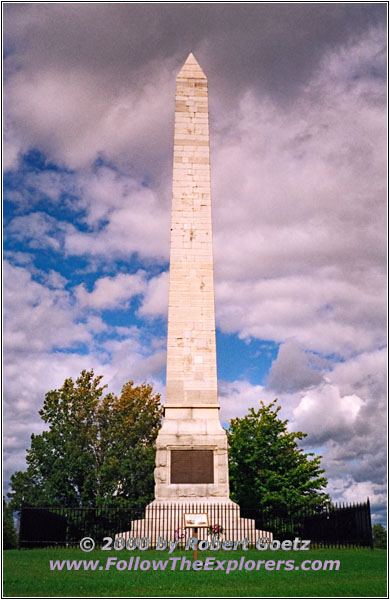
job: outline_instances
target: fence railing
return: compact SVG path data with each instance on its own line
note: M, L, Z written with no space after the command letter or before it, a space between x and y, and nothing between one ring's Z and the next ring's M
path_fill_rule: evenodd
M366 502L351 504L330 504L320 509L310 508L295 512L287 512L279 513L271 510L241 509L241 514L255 518L256 526L261 523L262 527L272 531L275 539L293 539L296 535L302 539L311 540L311 546L364 546L373 547L370 503L368 498Z
M248 540L248 544L253 545L261 537L282 541L287 539L292 540L297 537L311 541L311 546L372 546L372 531L369 499L364 503L339 506L331 505L321 509L310 509L294 512L263 510L249 507L241 508L231 503L193 504L166 504L154 503L143 509L138 509L123 507L108 507L98 508L40 507L22 506L20 511L19 548L27 548L51 546L78 546L81 539L88 536L94 539L97 548L102 546L104 537L131 539L148 538L151 547L155 546L159 538L178 541L180 545L184 545L187 538L193 534L193 528L184 527L183 519L184 513L207 512L209 519L209 523L220 540ZM198 539L209 539L215 533L207 528L199 528L197 535Z

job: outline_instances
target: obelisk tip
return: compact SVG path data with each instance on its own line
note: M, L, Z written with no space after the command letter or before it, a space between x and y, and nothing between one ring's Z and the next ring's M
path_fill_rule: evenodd
M206 79L206 76L192 52L190 52L177 77L183 78L187 78Z
M193 53L191 52L190 52L185 62L185 64L194 64L198 65L198 63Z

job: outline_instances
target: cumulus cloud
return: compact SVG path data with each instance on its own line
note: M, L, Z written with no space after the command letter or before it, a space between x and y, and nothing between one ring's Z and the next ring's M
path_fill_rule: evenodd
M328 491L334 501L341 502L363 501L369 495L375 521L383 518L386 499L387 448L386 443L386 351L383 349L360 354L341 363L332 363L331 368L324 369L322 380L318 383L312 382L307 390L305 379L301 388L297 390L299 380L292 378L294 390L286 389L277 391L279 404L282 408L280 418L288 420L288 430L293 431L302 431L307 434L300 446L306 451L312 451L322 455L322 464L329 482ZM245 415L250 407L258 408L261 400L267 404L274 399L274 391L267 386L252 385L246 381L220 382L219 393L222 421L227 425L232 417ZM297 352L297 347L292 344L286 344L288 352ZM283 388L285 382L285 371L281 378ZM325 362L322 367L330 366Z
M46 163L43 156L41 156L42 163L41 167L49 167L42 169L30 169L23 167L17 170L12 170L7 173L7 197L17 208L18 212L26 211L30 213L35 207L44 206L46 210L61 205L62 208L77 209L78 197L82 191L80 187L79 179L74 172L54 169L52 165Z
M384 342L385 292L385 138L382 79L366 74L373 60L381 64L381 46L370 34L367 39L326 56L319 72L287 112L266 100L259 101L251 92L243 96L235 121L224 127L224 113L219 117L221 132L213 142L214 223L216 286L216 312L219 326L225 331L280 341L291 339L314 351L347 355L359 350L373 349ZM352 63L355 67L347 81L339 75Z
M113 277L102 277L97 279L91 292L87 291L84 284L76 287L74 291L80 307L87 307L100 310L105 309L128 308L133 297L143 292L145 288L144 272L141 271L135 274L130 274L120 273Z
M85 211L81 221L88 225L88 231L72 230L65 239L65 252L70 255L81 255L130 258L135 252L142 258L157 260L167 260L169 245L169 214L167 198L159 196L156 191L128 176L124 175L113 168L102 167L87 176L83 175L80 179L80 193L79 207Z
M4 266L4 273L5 293L4 304L5 318L4 323L5 345L4 349L9 357L11 352L31 350L40 351L49 351L58 347L69 348L78 344L91 341L91 337L85 327L75 322L71 307L69 295L61 289L50 289L33 280L29 272L25 268L11 266L6 260Z
M138 315L142 317L166 317L168 309L168 307L169 272L165 271L157 276L152 278L148 281L147 288L141 305L138 311Z
M262 278L238 282L229 280L219 281L216 277L216 309L217 323L224 332L238 332L242 338L253 336L262 339L271 339L279 342L292 339L309 349L327 354L336 353L343 355L374 348L384 342L385 295L384 282L378 275L379 288L370 288L365 281L353 283L329 276L326 280L318 271L305 277L301 276Z
M141 189L126 196L122 195L116 198L121 200L121 206L112 210L106 222L101 226L96 226L87 232L76 230L71 231L65 240L65 251L68 255L81 256L88 256L129 257L133 254L139 254L141 258L156 260L164 260L168 259L169 237L169 217L167 211L162 211L155 196L150 190Z
M102 165L87 172L68 174L48 171L23 173L19 179L14 173L11 178L12 187L6 196L22 210L28 209L28 214L14 217L6 226L6 236L13 242L23 242L32 249L50 248L67 256L80 256L107 261L125 257L129 259L134 254L147 261L167 261L169 253L169 201L166 193L160 193L115 168ZM72 212L72 223L60 218L61 212L65 209ZM56 216L50 215L38 209L44 203Z
M304 451L313 451L322 456L322 464L329 482L327 491L335 502L350 502L363 501L369 496L375 521L383 519L386 500L386 368L386 350L379 350L371 353L363 353L342 363L335 364L331 370L326 370L323 381L300 391L283 390L278 392L278 401L282 409L279 417L288 420L288 430L293 431L302 431L308 435L300 444ZM274 399L273 390L263 386L253 385L246 381L220 382L219 397L221 408L221 418L226 426L234 416L244 416L250 407L258 409L260 401L268 403Z
M153 383L156 391L162 392L161 376L165 360L165 348L161 348L161 340L154 338L147 340L136 327L118 329L107 325L98 314L87 313L81 321L81 313L75 310L75 298L64 289L65 278L53 271L47 273L46 280L41 283L35 280L28 268L12 265L6 260L4 266L4 340L4 388L5 450L4 459L5 477L25 466L25 450L29 445L30 433L41 433L43 425L38 416L46 392L62 385L65 378L77 376L83 368L94 368L96 374L103 374L110 390L119 393L122 385L131 378L138 383L145 379ZM91 293L84 292L87 297L79 308L84 311L91 307L93 311L124 301L123 288L126 295L143 288L143 279L140 275L128 276L119 274L116 278L101 278ZM99 343L94 336L103 333L107 336Z
M319 371L314 368L310 361L310 358L316 362L316 357L312 354L305 353L301 347L293 342L289 341L281 345L279 349L277 359L272 363L267 382L267 387L274 390L278 393L281 392L293 392L317 385L322 381L323 377Z
M159 170L162 164L166 167L168 156L168 137L166 123L172 121L172 94L174 82L171 70L161 63L126 76L124 72L120 80L102 68L96 71L89 69L87 64L75 56L73 64L41 64L37 70L24 55L24 67L11 70L7 78L7 113L10 123L16 124L10 135L10 161L18 157L17 146L20 153L31 147L38 147L58 164L72 169L90 166L98 156L103 156L109 161L113 160L142 175L144 162L153 164ZM166 148L165 155L160 152L161 146ZM131 155L127 154L129 146L132 150ZM64 40L66 47L70 43ZM149 74L149 83L145 78ZM57 48L60 40L56 40Z
M384 43L380 26L371 26L360 37L350 36L330 46L327 41L316 58L316 71L306 70L304 82L286 105L276 100L267 87L262 92L254 80L243 89L235 104L226 104L226 94L217 95L222 81L215 79L212 142L212 158L217 322L222 331L283 342L292 338L309 350L346 356L382 345L385 313L385 178L386 158L385 96L383 83ZM121 168L103 167L76 176L77 183L68 186L78 191L77 209L84 211L81 220L88 229L61 224L35 213L14 219L9 231L17 239L26 239L33 247L40 243L57 247L61 239L66 255L112 258L138 255L145 260L168 260L171 137L162 144L154 124L152 134L141 141L169 157L163 171L142 155L143 171L128 165L126 176ZM18 56L25 68L10 70L9 85L13 86L13 77L32 70L36 77L44 77L49 66L41 55L41 45L29 39L20 41L23 19L39 28L38 9L18 14L22 20L13 33L21 45ZM142 72L141 82L132 82L131 91L145 112L165 89L160 79L151 77L157 63L143 55L144 68L128 67L132 73ZM73 59L73 49L66 47L70 56L57 56L56 76L65 78ZM109 77L110 68L92 69L88 52L81 63L93 77ZM22 49L29 40L41 61L39 72ZM126 125L110 127L109 141L103 136L105 148L117 141ZM103 12L80 12L79 33L87 13L99 22ZM54 197L55 177L42 183L49 197ZM173 113L171 108L160 116L166 133ZM138 145L126 132L127 147L138 157ZM99 97L89 77L79 84ZM46 11L44 24L66 13ZM93 114L93 136L105 120ZM75 21L73 8L65 14L65 28ZM61 149L62 132L54 126L50 129ZM310 11L305 18L317 23L318 13ZM155 27L160 28L164 12L154 18ZM160 91L149 94L148 80ZM90 152L91 161L100 153L95 146ZM283 25L296 17L287 11ZM69 86L70 97L78 98L73 85ZM106 110L114 110L110 97L106 102ZM120 78L113 78L122 91L124 84ZM117 23L118 13L114 11L109 18ZM345 16L338 15L341 33ZM83 119L90 119L80 103ZM131 116L131 104L122 109ZM140 12L134 11L135 19L143 19ZM38 118L37 132L44 127ZM17 114L12 121L24 122ZM65 185L57 176L57 187ZM174 71L167 78L174 82ZM379 18L372 13L373 24ZM134 122L143 124L138 115ZM22 92L27 103L30 96ZM44 148L38 137L35 142Z
M15 217L10 223L7 228L7 235L15 241L23 242L32 249L48 249L56 252L60 252L63 246L64 240L64 234L72 228L71 224L65 222L61 222L44 212L39 211L22 216Z
M379 452L382 444L385 424L386 398L386 379L385 375L386 351L382 349L369 353L363 353L347 361L337 364L326 376L327 381L303 394L299 404L294 411L294 418L296 425L305 429L309 435L308 441L315 445L321 445L327 438L339 444L339 452L345 452L351 442L353 446L352 454L356 456L365 452L374 444Z
M358 5L297 5L291 6L262 4L246 6L191 5L138 6L134 4L120 5L10 5L5 6L5 64L7 95L5 108L9 117L9 160L30 146L39 146L59 163L74 167L89 164L99 153L139 171L152 164L155 177L169 164L171 155L169 128L166 124L172 124L172 96L175 76L190 50L196 52L209 75L230 107L248 87L271 95L279 104L289 103L318 69L323 55L331 47L339 47L369 27L385 23L386 7Z
M357 395L341 396L337 387L325 383L324 385L306 394L302 399L299 405L294 412L296 421L304 431L310 431L310 442L316 444L320 444L330 439L336 438L341 441L344 437L348 439L350 435L350 428L354 424L360 408L363 402Z
M361 502L368 498L370 500L371 518L374 523L379 521L386 522L386 515L387 491L386 484L376 485L369 481L361 482L355 482L350 478L342 477L344 478L330 480L328 490L334 502L351 503Z
M219 382L218 393L221 408L220 413L221 421L228 425L231 418L238 417L242 417L247 413L249 408L253 408L257 411L260 407L260 402L269 403L275 398L263 386L257 385L251 385L248 381L238 381L230 382Z
M376 505L383 505L383 498L386 491L386 422L386 351L383 349L368 353L363 353L347 361L335 365L332 371L327 373L327 381L304 393L293 412L292 428L303 429L308 435L304 444L320 449L324 456L323 463L330 481L330 490L337 498L349 501L352 497L352 491L368 490L370 497Z
M41 272L46 286L50 288L57 289L63 289L68 282L66 278L59 273L52 269L47 272Z

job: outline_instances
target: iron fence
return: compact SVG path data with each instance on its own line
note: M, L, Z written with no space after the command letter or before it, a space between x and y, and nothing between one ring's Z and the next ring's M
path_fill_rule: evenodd
M311 547L319 546L324 547L362 546L373 547L373 542L371 518L370 503L368 498L366 502L350 504L329 504L320 508L307 508L303 510L292 512L285 511L281 512L271 510L241 509L241 514L255 519L256 527L261 524L263 528L272 531L275 539L291 539L298 537L311 540Z
M116 538L122 537L126 543L131 539L148 538L150 546L154 547L158 542L158 538L175 541L184 546L189 536L194 535L194 527L184 527L183 517L185 513L207 513L210 527L199 528L196 533L198 539L210 539L213 535L222 540L248 540L248 545L254 545L259 538L264 537L270 540L292 540L297 537L311 541L310 546L372 546L372 532L369 500L363 503L346 505L330 505L321 509L309 509L294 512L263 510L256 508L240 508L232 503L189 504L181 503L160 504L155 502L142 509L123 507L84 508L22 506L20 511L19 548L28 548L54 546L76 547L83 537L93 537L97 547L102 547L104 538L112 538L114 544Z

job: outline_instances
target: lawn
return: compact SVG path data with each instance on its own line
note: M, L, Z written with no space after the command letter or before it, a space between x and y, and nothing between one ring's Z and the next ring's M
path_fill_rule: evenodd
M87 597L122 597L158 596L177 597L187 596L258 597L386 597L386 551L365 549L323 549L304 551L271 551L241 550L226 552L199 552L198 558L204 560L212 556L219 560L239 560L244 556L246 561L263 561L295 560L295 565L300 565L305 560L340 560L339 570L314 570L305 571L295 566L293 570L283 570L284 563L280 564L279 570L266 570L263 562L259 570L234 570L228 574L221 570L200 571L170 570L171 561L166 571L118 570L114 565L108 570L104 570L108 556L127 561L133 556L140 556L140 561L166 560L173 557L193 559L192 552L177 551L170 555L166 552L146 551L141 552L115 551L103 552L99 549L85 554L78 549L41 549L37 550L4 551L4 597L66 597L70 596ZM50 560L100 560L101 570L52 571L48 568ZM272 562L267 566L272 569Z

